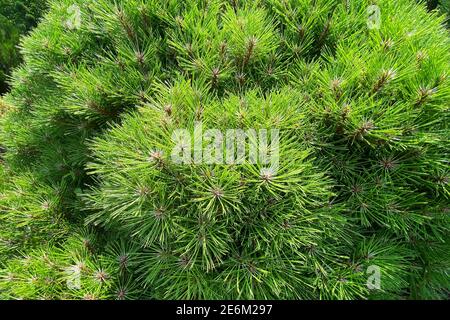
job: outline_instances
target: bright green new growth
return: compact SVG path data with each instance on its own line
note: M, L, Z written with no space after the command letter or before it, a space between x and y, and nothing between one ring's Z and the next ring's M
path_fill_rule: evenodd
M49 14L30 37L23 39L24 66L15 71L13 90L5 99L1 133L5 162L0 179L0 296L5 298L86 299L310 299L447 298L450 289L449 202L449 73L450 41L441 16L426 12L425 6L408 0L360 1L263 0L257 1L178 1L124 0L76 1L82 15L79 28L67 28L68 10L75 1L52 0ZM229 164L175 163L171 155L176 143L172 134L182 128L192 133L199 122L207 129L280 130L279 167L275 173L260 163ZM368 29L367 6L377 4L381 11L380 29ZM380 289L366 286L374 266L381 271ZM74 282L73 275L80 275L80 283Z

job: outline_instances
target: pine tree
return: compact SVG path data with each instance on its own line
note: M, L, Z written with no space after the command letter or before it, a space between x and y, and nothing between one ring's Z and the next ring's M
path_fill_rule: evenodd
M5 150L0 180L0 297L10 299L353 299L446 299L450 291L449 174L449 78L450 40L441 15L412 0L349 1L333 0L184 1L130 0L113 1L51 0L49 12L31 35L21 41L25 64L14 71L12 92L3 99L0 136ZM279 131L279 146L271 139L264 149L266 155L280 154L277 170L261 160L232 164L199 162L189 156L184 164L174 160L172 152L188 149L200 122L203 130ZM369 6L376 4L381 13L381 22L373 28ZM380 287L368 287L368 277L373 269L380 271ZM181 128L192 135L184 141L178 134Z

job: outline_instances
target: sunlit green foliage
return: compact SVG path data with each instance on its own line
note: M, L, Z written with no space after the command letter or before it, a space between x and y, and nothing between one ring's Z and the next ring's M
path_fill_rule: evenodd
M376 0L381 12L380 29L370 29L367 24L370 1L312 0L203 1L115 0L53 0L45 19L22 44L25 64L14 72L12 92L5 97L6 114L1 119L1 142L5 149L0 192L0 297L15 299L124 299L147 298L172 299L427 299L448 297L450 286L449 155L450 41L443 16L412 0ZM280 129L280 165L276 173L259 164L176 164L170 156L175 143L171 135L178 129L193 131L200 120L205 129ZM380 289L367 288L368 269L378 267L381 274ZM81 283L76 287L67 276L79 272Z

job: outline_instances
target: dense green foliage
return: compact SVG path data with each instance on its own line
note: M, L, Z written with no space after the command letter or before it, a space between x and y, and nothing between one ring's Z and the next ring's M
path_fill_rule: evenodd
M204 1L112 0L85 1L53 0L45 19L22 44L25 64L13 73L13 89L2 104L1 140L6 149L0 184L0 297L12 299L122 299L145 298L182 299L360 299L447 298L450 290L449 152L450 42L443 17L412 0L376 0L381 12L380 29L367 28L367 8L373 1L310 0ZM176 142L171 134L182 127L192 132L200 120L205 129L280 129L279 170L273 173L262 164L177 164L170 156ZM370 291L366 284L369 266L380 267L381 287ZM66 22L73 17L74 1L82 13L79 27ZM81 275L80 284L73 287L70 271Z
M450 26L450 0L428 0L426 1L427 5L427 8L430 10L439 10L442 14L446 15L447 19L447 25Z
M0 94L5 92L7 88L7 77L13 68L17 66L21 61L21 57L17 46L19 45L20 37L36 25L43 12L47 6L45 0L0 0Z
M427 6L429 10L432 10L437 9L441 10L445 13L448 12L449 8L449 4L448 0L427 0Z
M441 0L438 7L440 11L446 15L447 19L447 26L450 26L450 0Z

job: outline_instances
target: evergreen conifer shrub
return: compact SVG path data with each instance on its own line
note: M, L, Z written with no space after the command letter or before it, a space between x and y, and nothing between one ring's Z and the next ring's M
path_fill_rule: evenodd
M449 73L450 43L443 17L412 0L349 1L333 0L184 1L122 0L51 0L49 13L31 35L23 39L21 49L26 63L13 73L13 89L2 104L1 137L3 166L0 172L0 297L10 299L402 299L446 299L450 291L449 176ZM245 133L244 145L264 151L254 159L227 162L229 133ZM205 156L216 150L214 161ZM276 163L262 161L276 156Z

